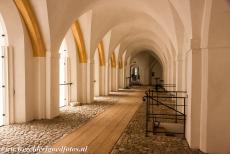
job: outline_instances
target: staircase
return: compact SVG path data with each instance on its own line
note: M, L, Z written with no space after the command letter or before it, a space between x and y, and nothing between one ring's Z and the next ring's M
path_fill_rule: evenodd
M180 136L185 137L186 112L186 107L187 95L186 91L167 91L165 87L158 88L154 87L153 89L150 89L145 92L145 96L143 98L146 104L146 137L147 135L148 137L149 133L156 134L162 134L172 136Z

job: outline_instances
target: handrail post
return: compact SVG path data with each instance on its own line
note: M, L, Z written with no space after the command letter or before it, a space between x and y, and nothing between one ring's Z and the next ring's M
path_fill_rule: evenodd
M146 90L145 94L146 107L146 130L145 135L148 136L148 133L151 132L155 134L156 133L166 133L181 134L185 139L186 127L186 98L188 97L183 94L187 92L185 91L162 91L157 89L156 87L156 91L150 89ZM161 119L171 119L170 122L174 122L178 124L183 124L182 129L182 131L180 128L180 132L171 132L167 130L163 131L160 128L158 131L158 127L160 127ZM171 111L163 113L161 112L165 112L163 110L158 113L158 108L161 109L161 105ZM185 108L183 110L182 106L183 107ZM157 109L157 113L156 111L155 109Z
M178 100L177 96L178 96L176 91L176 107L175 105L176 112L177 110ZM176 118L175 122L177 123L177 112L176 113Z
M185 105L185 101L186 97L184 97L184 107L183 105L184 109L184 139L185 137L185 130L186 132L185 128L186 130L185 124L186 126L186 115L185 111L186 113Z

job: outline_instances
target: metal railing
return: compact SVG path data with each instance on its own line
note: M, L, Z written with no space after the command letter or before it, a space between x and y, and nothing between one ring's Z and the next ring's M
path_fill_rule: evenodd
M158 91L160 90L156 88L154 89L150 89L145 92L145 97L144 95L143 99L146 103L146 135L147 137L150 132L154 134L161 133L174 135L177 134L182 134L184 138L185 134L186 113L186 108L187 92L185 91L164 91L166 90ZM161 122L163 126L163 124L167 124L172 123L182 125L183 129L182 131L178 131L170 130L167 128L161 127Z
M154 89L157 91L163 91L161 90L166 91L170 88L176 88L176 84L155 84L151 85L153 88Z

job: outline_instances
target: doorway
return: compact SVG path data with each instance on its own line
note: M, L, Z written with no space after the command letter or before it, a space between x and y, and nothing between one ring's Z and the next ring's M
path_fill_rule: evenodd
M130 81L131 85L140 85L140 79L139 66L135 65L131 65L130 70Z
M6 39L6 35L4 30L4 26L2 22L1 15L0 16L0 126L4 125L6 120L5 118L6 106L6 58L5 53Z
M69 77L70 77L69 73L71 73L68 71L69 65L69 58L68 54L67 45L65 39L64 39L59 50L59 56L60 54L59 63L59 107L63 107L67 105L68 105L70 97L70 89L71 83L68 81L70 81Z

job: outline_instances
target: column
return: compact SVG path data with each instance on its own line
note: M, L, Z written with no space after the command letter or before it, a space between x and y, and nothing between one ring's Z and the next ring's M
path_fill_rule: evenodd
M87 102L85 103L92 103L94 99L94 63L89 60L88 59L87 66L87 82L86 86L87 84L86 90L87 88Z
M77 80L78 78L77 83L78 99L78 101L82 104L88 103L87 102L87 68L88 70L87 65L87 63L79 63L79 66L77 72Z
M104 92L106 96L109 94L109 64L110 63L106 62L104 68L105 66L105 81L104 79L105 83L105 92Z
M186 55L187 67L187 85L188 101L186 127L186 137L189 144L191 148L199 149L200 141L200 117L201 97L201 62L202 50L198 48L194 48L194 49L189 50Z
M46 57L33 57L33 74L34 82L33 86L34 94L34 98L33 100L35 105L36 103L37 107L35 107L36 112L35 117L37 119L45 119L46 117Z
M111 67L111 90L114 91L118 91L118 80L117 82L118 78L118 67Z
M130 68L128 63L125 67L125 78L126 88L128 88L130 83L129 84L130 81L130 77L129 79L130 75Z
M184 88L185 86L185 57L182 55L178 55L176 61L177 72L176 75L176 86L178 91L185 90ZM170 74L168 75L172 77L173 74ZM171 81L170 79L169 81Z
M99 95L101 96L105 96L106 94L105 88L106 90L105 84L106 86L105 81L106 83L105 75L105 71L106 67L104 66L100 66L99 71Z
M115 68L115 91L118 91L119 87L119 71L118 64Z
M125 88L124 85L124 71L122 66L120 69L119 67L118 74L118 81L119 83L118 82L119 88Z
M230 68L229 70L230 62L230 46L222 46L220 47L208 47L207 49L203 49L202 56L202 93L201 97L202 101L201 110L201 123L200 121L201 138L200 142L201 150L208 153L229 153L230 149L229 142L230 144L230 132L229 134L230 126L229 118L230 114L230 79Z
M58 116L59 112L59 55L60 54L56 53L47 52L46 55L46 118L50 119L55 117Z

